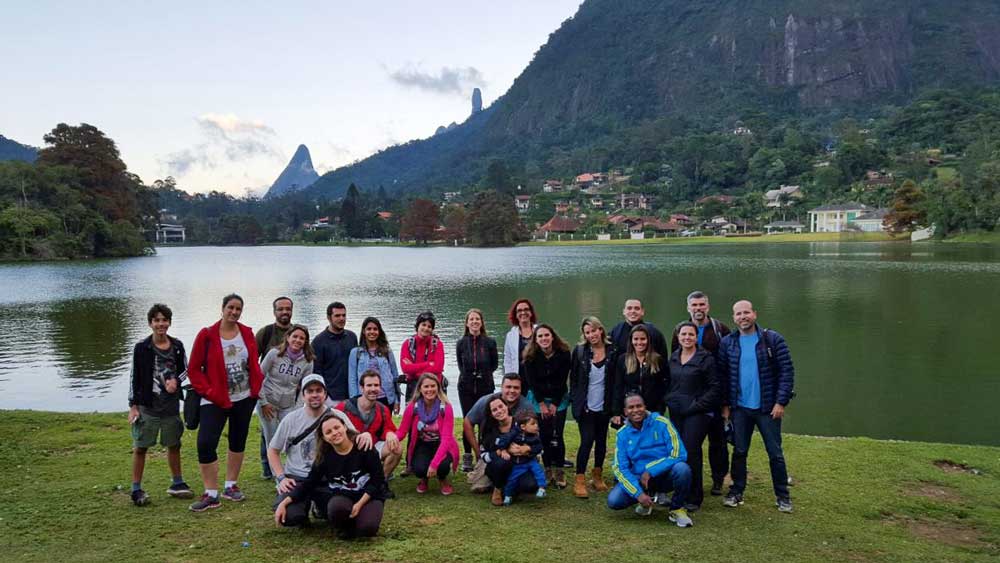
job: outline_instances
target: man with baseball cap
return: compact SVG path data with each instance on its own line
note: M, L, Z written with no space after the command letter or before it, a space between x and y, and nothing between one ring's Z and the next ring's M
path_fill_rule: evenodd
M329 410L326 404L327 395L324 377L315 373L305 377L301 382L303 401L302 408L290 413L282 420L270 442L267 452L268 460L276 481L278 494L274 506L281 502L295 487L297 483L307 477L314 459L316 444L316 429L323 414ZM311 497L299 502L293 503L287 507L287 514L284 522L284 526L298 526L308 523L308 516ZM346 414L336 410L334 414L341 418L347 428L354 431L355 427ZM282 464L281 453L286 453L286 462Z

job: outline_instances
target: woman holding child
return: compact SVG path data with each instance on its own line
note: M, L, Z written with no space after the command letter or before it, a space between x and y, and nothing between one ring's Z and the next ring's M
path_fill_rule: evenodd
M502 506L504 499L504 490L510 482L510 476L514 468L511 457L528 455L532 447L525 445L511 444L505 449L498 448L496 444L500 437L512 431L515 423L509 408L502 398L498 395L492 398L487 405L488 414L480 428L479 443L481 457L486 464L486 473L494 487L490 502L495 506ZM518 488L517 492L527 494L534 493L539 487L532 473L528 472L515 482Z

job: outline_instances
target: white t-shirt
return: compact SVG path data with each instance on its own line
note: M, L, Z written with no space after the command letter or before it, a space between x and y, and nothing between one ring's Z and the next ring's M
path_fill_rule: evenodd
M240 332L234 339L221 339L224 361L227 373L228 393L231 402L235 402L248 398L250 393L249 370L248 366L249 352ZM208 400L203 398L201 402L202 405L211 404Z

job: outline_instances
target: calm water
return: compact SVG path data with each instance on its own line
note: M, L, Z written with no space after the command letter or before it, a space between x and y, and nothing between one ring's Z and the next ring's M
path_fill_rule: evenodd
M715 315L731 326L730 303L743 296L754 301L762 324L786 335L796 366L798 395L789 410L785 429L794 432L998 445L994 403L1000 395L1000 353L993 323L1000 315L1000 250L979 246L848 243L805 243L801 244L478 249L324 248L287 247L163 248L156 257L61 264L0 265L0 407L78 411L125 411L131 345L149 333L144 314L152 303L162 300L175 311L171 333L190 346L198 329L218 320L221 296L235 290L247 299L243 321L255 328L272 321L270 302L283 293L295 299L294 320L318 331L325 326L325 305L335 299L348 304L348 328L358 333L361 320L370 314L381 318L396 352L420 311L431 308L438 316L438 332L447 345L448 378L457 379L453 350L467 308L483 308L489 332L502 342L507 307L519 295L533 299L542 317L569 340L577 340L579 318L596 313L609 327L620 320L623 301L631 295L643 299L649 320L666 329L685 317L684 298L691 289L700 288L710 294Z

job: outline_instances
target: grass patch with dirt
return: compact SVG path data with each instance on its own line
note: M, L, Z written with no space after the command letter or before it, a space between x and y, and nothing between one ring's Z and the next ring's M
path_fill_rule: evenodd
M463 477L456 480L456 494L445 499L433 484L428 495L417 495L413 477L391 481L398 498L389 502L378 538L344 543L319 525L306 530L276 529L272 519L273 485L259 478L256 423L251 435L241 485L249 499L239 505L224 501L222 508L197 515L187 510L188 501L172 499L165 494L169 481L164 454L151 449L144 484L154 504L138 509L129 503L130 441L125 415L4 411L0 434L0 548L8 560L141 561L539 561L625 560L630 561L996 561L1000 554L1000 448L789 435L784 438L796 512L782 515L775 510L763 445L756 436L752 447L746 505L736 510L722 507L720 498L707 496L703 510L694 514L695 528L680 529L667 522L665 509L643 519L631 511L609 512L603 495L592 494L589 500L575 499L569 490L551 490L547 500L526 499L509 508L493 508L485 495L471 495ZM194 433L185 434L183 452L185 476L194 488L198 483ZM568 453L573 458L578 438L574 424L567 424Z

